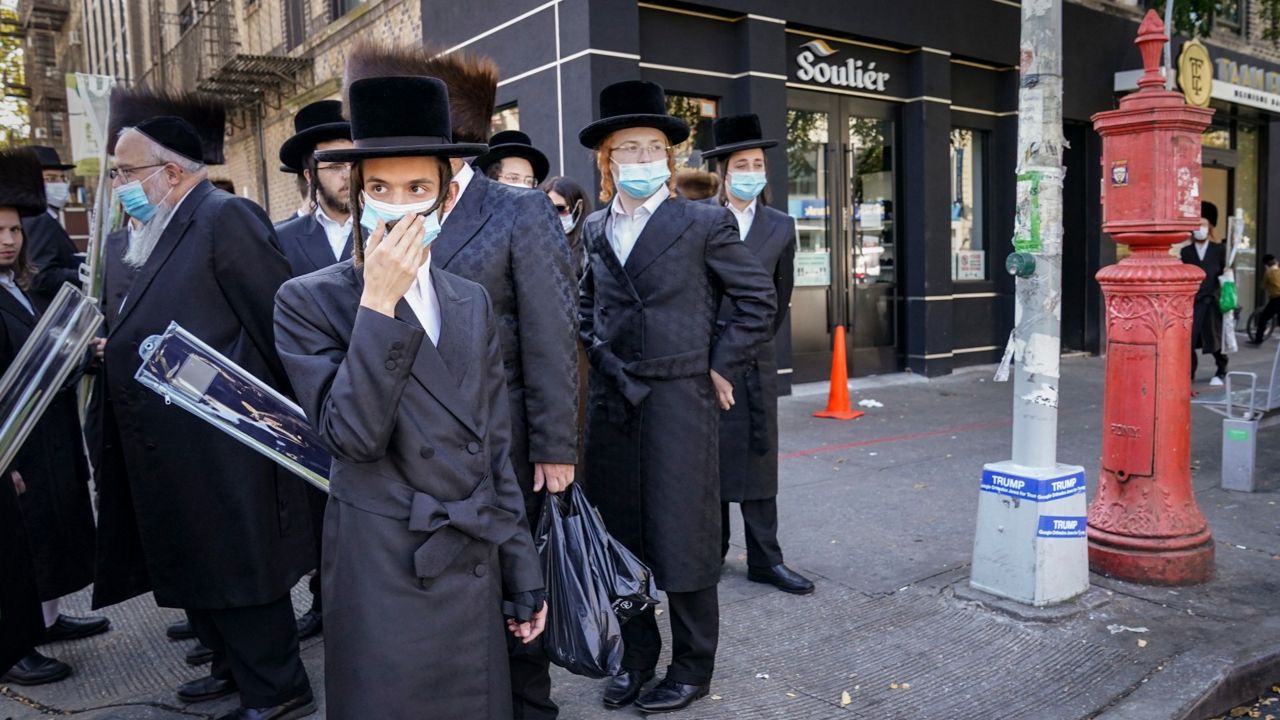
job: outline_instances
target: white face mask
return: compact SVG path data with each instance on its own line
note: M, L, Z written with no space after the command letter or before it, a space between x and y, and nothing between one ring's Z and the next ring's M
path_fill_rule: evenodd
M1194 238L1197 242L1201 242L1205 241L1208 237L1208 230L1204 228L1197 228L1192 234Z
M65 182L45 182L45 189L47 204L58 209L64 207L69 197L69 183Z
M570 213L571 214L559 216L565 234L568 234L572 232L577 222L576 214Z
M409 204L393 204L374 199L362 191L362 203L363 209L360 219L360 224L366 231L366 238L377 230L377 222L380 218L389 229L401 218L406 215L424 213L435 205L435 199ZM434 211L424 216L424 236L421 243L428 245L435 240L441 230L438 212Z

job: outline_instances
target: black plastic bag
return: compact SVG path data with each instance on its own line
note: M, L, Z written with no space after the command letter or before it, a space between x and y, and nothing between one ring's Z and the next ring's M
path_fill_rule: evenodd
M604 581L613 610L623 624L649 607L658 604L656 586L651 570L624 546L609 534L597 510L589 505L582 491L571 485L567 492L574 513L583 518L588 540L591 544L590 558L598 576Z
M610 596L597 562L591 560L592 554L599 554L602 547L595 538L600 520L583 501L579 504L573 501L581 491L572 486L561 497L547 493L535 537L544 572L548 605L547 625L543 635L544 650L550 661L575 674L598 679L620 673L623 650L619 619L612 609ZM580 511L584 505L589 512Z

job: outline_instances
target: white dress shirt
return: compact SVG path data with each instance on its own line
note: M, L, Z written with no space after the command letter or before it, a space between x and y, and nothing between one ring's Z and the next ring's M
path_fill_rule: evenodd
M748 206L740 212L732 202L726 204L736 219L739 231L740 239L744 241L750 231L756 212L757 200L754 198Z
M438 345L441 326L440 306L434 287L430 271L431 263L427 262L421 266L416 279L404 296L410 307L422 325L433 345Z
M1210 242L1206 239L1203 243L1198 241L1192 243L1200 261L1204 260L1207 252L1207 248Z
M649 220L668 196L667 188L663 186L632 213L626 213L620 199L620 195L616 195L611 205L606 231L610 245L621 263L625 264L637 240Z
M349 215L345 223L339 224L325 213L322 207L317 206L314 216L324 231L334 256L335 261L340 260L352 228L353 217Z
M16 284L13 271L0 273L0 286L2 286L30 313L34 315L34 309L30 302L22 291Z
M456 207L461 200L462 196L475 174L470 164L464 162L460 171L454 174L452 182L458 184L458 191L454 201L453 207ZM442 226L447 221L453 210L452 206L443 216L441 222Z

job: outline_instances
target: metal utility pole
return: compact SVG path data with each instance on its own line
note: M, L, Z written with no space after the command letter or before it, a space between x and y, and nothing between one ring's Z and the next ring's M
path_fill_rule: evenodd
M1062 0L1023 0L1022 11L1014 253L1007 258L1006 269L1017 278L1015 323L997 379L1007 380L1012 366L1014 390L1012 460L986 465L982 482L971 582L978 589L1037 606L1060 602L1082 594L1088 587L1084 471L1081 467L1059 465L1056 458L1060 352L1063 155L1062 108Z

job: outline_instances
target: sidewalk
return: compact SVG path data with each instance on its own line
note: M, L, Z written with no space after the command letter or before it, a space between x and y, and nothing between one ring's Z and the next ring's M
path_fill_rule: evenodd
M1150 588L1094 577L1090 606L1069 617L1029 622L964 598L982 464L1009 456L1011 390L984 370L967 370L933 381L899 377L857 384L853 400L874 399L884 404L852 423L813 419L810 413L826 402L819 394L782 399L780 534L789 565L817 580L817 594L797 598L748 581L740 541L732 549L721 587L721 646L712 697L673 717L688 718L1057 719L1149 720L1211 717L1280 680L1272 655L1280 652L1280 527L1276 492L1245 495L1218 490L1219 417L1201 408L1192 411L1192 454L1197 497L1217 540L1217 572L1211 583L1195 588ZM108 610L117 630L94 639L46 648L77 668L72 679L51 686L0 690L0 718L32 718L72 711L85 718L209 718L234 706L228 701L181 707L171 689L200 673L181 662L187 644L164 640L164 625L178 615L143 598ZM1083 465L1094 484L1100 456L1103 361L1096 357L1064 360L1059 459ZM557 672L554 692L565 719L637 717L635 709L606 712L599 703L602 683ZM1273 343L1259 350L1247 348L1232 358L1232 368L1269 372ZM318 693L322 688L322 639L304 643L304 656ZM1259 473L1280 473L1280 442L1259 446ZM1240 663L1252 659L1263 678L1218 682Z

